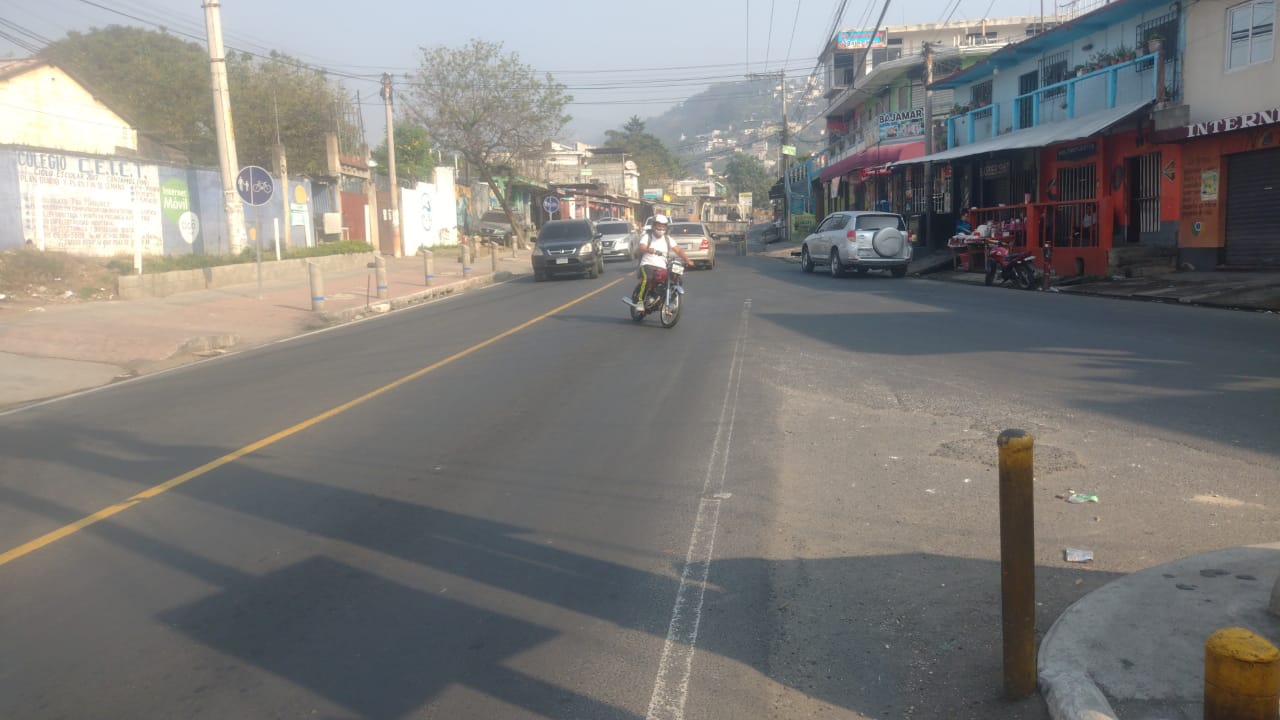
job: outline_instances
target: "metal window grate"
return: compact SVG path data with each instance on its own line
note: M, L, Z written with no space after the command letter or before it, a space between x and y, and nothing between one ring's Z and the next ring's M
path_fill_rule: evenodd
M1067 65L1069 54L1067 50L1042 57L1040 61L1041 88L1067 80ZM1061 87L1046 92L1041 95L1042 102L1066 94L1066 87Z
M1141 233L1154 233L1160 231L1161 154L1157 152L1144 155L1139 158L1136 193Z

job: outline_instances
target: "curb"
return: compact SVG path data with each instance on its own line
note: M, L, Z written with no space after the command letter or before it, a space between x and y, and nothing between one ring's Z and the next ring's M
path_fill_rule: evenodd
M316 316L327 324L339 324L396 310L454 294L469 288L491 285L515 277L508 271L500 271L495 274L488 274L426 289L395 298L381 299L368 305L329 312L324 310Z

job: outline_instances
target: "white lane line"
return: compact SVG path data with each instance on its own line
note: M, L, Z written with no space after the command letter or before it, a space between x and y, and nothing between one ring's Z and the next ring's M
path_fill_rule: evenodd
M692 663L702 612L721 504L729 496L723 492L739 392L751 304L749 299L744 303L726 390L711 456L709 460L693 529L649 706L646 720L683 720L692 670Z

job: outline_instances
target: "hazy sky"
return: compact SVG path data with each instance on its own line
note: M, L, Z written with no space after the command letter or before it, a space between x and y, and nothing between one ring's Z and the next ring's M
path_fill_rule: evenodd
M539 71L551 72L575 96L569 112L575 117L565 138L596 143L607 129L620 128L630 116L653 117L713 82L740 79L745 73L786 70L789 77L808 76L834 24L840 29L873 27L883 5L849 0L838 22L835 16L843 3L831 0L646 0L639 2L564 0L543 3L514 0L447 1L443 0L383 0L363 3L346 0L221 0L226 46L263 54L275 49L314 65L361 78L342 80L353 96L358 90L366 106L366 130L373 135L386 129L376 81L383 71L399 75L419 65L422 46L458 46L475 37L498 42ZM63 37L67 31L118 24L167 29L205 40L202 0L0 0L0 58L26 56L29 52L10 38L31 46ZM889 6L885 24L923 23L1041 13L1041 0L898 0ZM1044 0L1044 12L1051 13L1056 0Z

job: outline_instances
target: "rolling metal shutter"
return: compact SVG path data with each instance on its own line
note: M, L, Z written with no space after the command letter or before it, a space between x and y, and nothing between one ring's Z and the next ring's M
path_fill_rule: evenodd
M1280 267L1280 150L1264 150L1228 156L1226 227L1226 265Z

